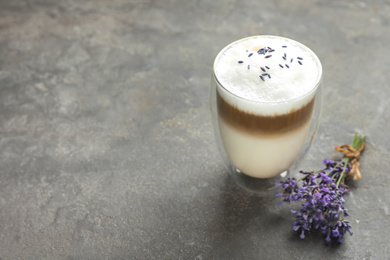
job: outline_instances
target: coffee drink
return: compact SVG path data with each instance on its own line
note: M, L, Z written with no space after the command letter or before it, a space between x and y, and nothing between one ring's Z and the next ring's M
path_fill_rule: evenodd
M305 46L293 40L274 36L256 36L240 40L229 45L220 52L215 60L214 67L214 77L216 88L218 127L224 149L231 162L237 170L247 175L258 178L268 178L279 174L288 169L294 162L301 151L308 134L317 88L320 84L322 72L321 63L315 54Z

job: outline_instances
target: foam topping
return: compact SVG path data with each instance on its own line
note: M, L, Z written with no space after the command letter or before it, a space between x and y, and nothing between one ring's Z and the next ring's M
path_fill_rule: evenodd
M295 41L285 38L273 36L256 36L240 40L231 44L221 51L217 57L214 64L214 70L216 78L226 91L219 92L231 103L236 103L236 101L231 101L234 95L241 97L248 101L271 103L287 103L293 100L297 100L310 94L320 81L322 70L320 62L316 55L309 49L305 46ZM305 98L301 102L297 102L303 105L310 100ZM288 105L285 109L292 109Z

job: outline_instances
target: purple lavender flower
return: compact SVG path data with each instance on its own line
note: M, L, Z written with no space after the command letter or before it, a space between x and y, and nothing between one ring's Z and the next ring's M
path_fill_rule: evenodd
M302 208L298 211L291 211L295 216L295 220L292 225L294 231L301 230L300 238L305 238L305 232L315 229L320 229L322 233L326 236L325 240L330 241L336 238L338 242L342 242L344 234L349 233L352 235L351 228L348 221L343 218L349 215L344 205L345 200L342 197L348 193L347 187L342 183L340 183L339 178L342 178L344 172L350 170L349 164L345 165L344 161L334 161L326 159L323 161L325 168L315 173L311 172L299 171L305 176L300 180L301 186L295 178L289 178L276 184L284 189L283 193L278 191L275 195L284 197L279 205L293 201L297 202L301 201Z

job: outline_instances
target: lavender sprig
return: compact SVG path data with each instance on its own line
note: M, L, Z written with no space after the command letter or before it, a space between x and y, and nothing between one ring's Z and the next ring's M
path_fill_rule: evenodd
M345 184L345 179L351 177L356 179L356 174L360 174L358 161L360 153L364 148L365 144L365 138L355 134L353 141L351 145L337 146L336 150L344 152L346 156L336 161L325 159L323 160L324 168L316 172L299 171L304 176L300 179L290 178L275 184L283 188L283 192L276 191L276 196L282 196L283 200L278 204L289 203L292 201L298 202L302 202L300 211L290 210L296 216L292 226L294 231L301 230L300 239L305 238L305 232L320 229L322 233L326 236L325 240L330 241L335 238L339 242L343 242L343 236L347 233L352 234L351 227L348 220L344 218L349 216L345 203L344 195L348 194L349 189Z

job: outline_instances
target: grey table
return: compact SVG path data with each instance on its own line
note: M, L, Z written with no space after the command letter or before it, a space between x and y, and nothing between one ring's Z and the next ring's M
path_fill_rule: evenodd
M103 1L0 0L0 259L307 259L389 259L390 223L389 161L390 149L389 121L390 71L389 43L390 3L384 0L354 1L341 0L323 1L241 1L203 0L183 1L123 0ZM214 141L209 114L208 92L213 60L219 50L229 43L240 38L260 34L280 35L300 41L315 51L322 61L324 72L324 108L320 128L310 154L303 163L304 169L318 169L323 158L335 158L340 155L332 149L336 146L350 142L355 130L368 136L368 143L361 161L362 179L350 185L352 194L345 198L354 235L345 237L344 244L326 243L321 234L311 233L303 240L291 228L293 217L288 207L277 207L279 199L272 194L250 192L238 186L224 170Z

